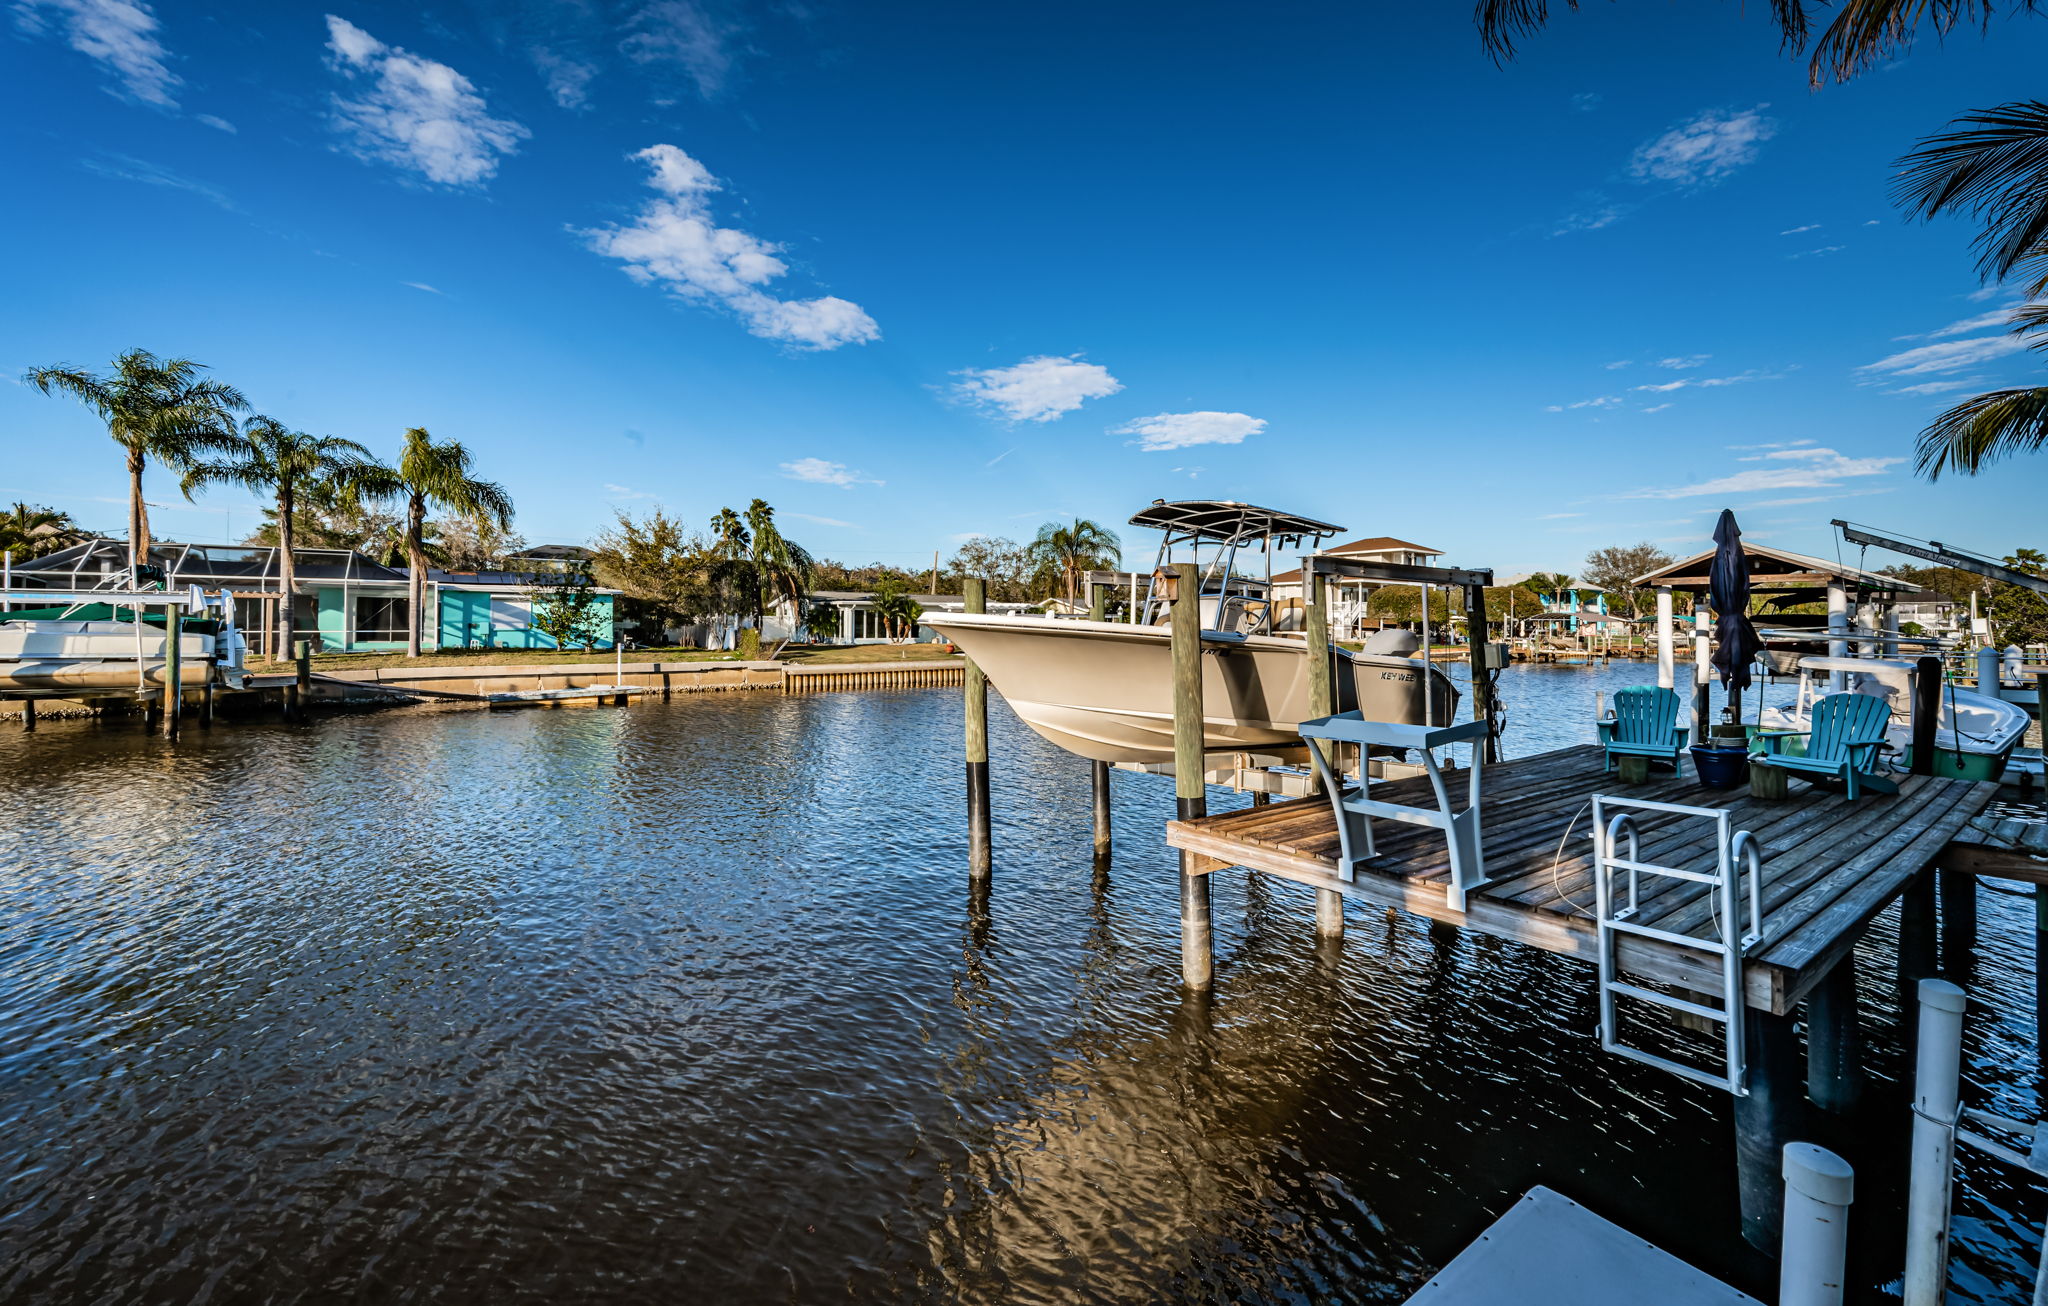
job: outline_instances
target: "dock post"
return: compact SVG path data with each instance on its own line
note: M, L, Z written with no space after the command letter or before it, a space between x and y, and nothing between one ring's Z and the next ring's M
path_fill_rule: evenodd
M1932 875L1924 869L1908 883L1901 895L1897 965L1899 1001L1901 1012L1911 1012L1921 981L1936 975L1937 915L1936 893ZM1909 1056L1918 1032L1915 1023L1907 1019L1904 1033Z
M177 605L165 605L164 715L163 732L166 739L175 741L178 737L183 704L181 652L182 616Z
M1695 602L1694 615L1694 728L1690 738L1697 744L1710 741L1711 713L1710 683L1711 679L1711 638L1712 624L1709 609L1702 603Z
M1656 642L1657 684L1663 688L1675 688L1674 599L1671 586L1658 586L1656 593Z
M214 722L215 700L215 684L210 668L202 686L200 723L203 728L211 728Z
M1863 1088L1861 1061L1864 1044L1859 1019L1854 954L1843 956L1825 975L1807 999L1807 1092L1814 1105L1832 1113L1847 1114L1859 1104Z
M304 720L310 691L310 641L296 641L291 646L296 674L294 682L287 691L287 718L294 720Z
M1105 862L1110 858L1112 849L1112 828L1110 790L1110 767L1106 761L1096 760L1091 763L1093 806L1093 855L1096 862Z
M1744 1012L1747 1094L1733 1099L1742 1233L1746 1241L1768 1254L1776 1250L1782 1228L1783 1196L1780 1166L1783 1147L1801 1132L1800 1111L1804 1095L1796 1032L1792 1018L1753 1007Z
M1785 1182L1784 1234L1778 1306L1840 1306L1844 1299L1848 1210L1853 1200L1853 1172L1848 1163L1834 1153L1810 1143L1790 1143L1783 1151L1783 1178Z
M1938 727L1943 676L1942 661L1936 657L1924 656L1917 659L1912 684L1912 700L1910 720L1910 766L1913 774L1926 776L1934 774L1934 755L1935 733Z
M1106 620L1107 602L1107 592L1105 587L1091 582L1089 586L1090 607L1089 620L1102 621Z
M1490 667L1487 658L1489 633L1483 585L1464 586L1468 639L1468 665L1472 685L1474 718L1488 722L1489 730L1483 742L1485 763L1491 764L1499 761L1498 733L1494 721L1496 711Z
M21 700L23 713L23 730L32 731L36 726L36 710L34 698Z
M1957 984L1967 986L1976 948L1978 913L1976 876L1943 868L1939 873L1941 966L1943 974Z
M1309 710L1314 717L1328 716L1335 712L1334 671L1329 636L1325 581L1322 576L1311 569L1309 559L1303 559L1306 604L1304 613L1309 677ZM1319 938L1327 940L1340 939L1344 931L1343 899L1341 893L1319 887L1316 891L1316 931ZM1323 753L1332 773L1341 777L1337 747L1334 742L1311 740L1309 746ZM1361 755L1360 766L1366 765Z
M1194 563L1178 564L1171 613L1171 649L1173 677L1175 794L1178 820L1191 820L1207 815L1204 758L1203 682L1199 572ZM1183 849L1180 854L1180 887L1183 987L1194 992L1208 992L1214 980L1209 875L1196 873L1195 854Z
M1955 1136L1953 1126L1959 1107L1960 1060L1966 995L1962 988L1941 979L1926 979L1917 986L1918 1048L1915 1065L1911 1154L1907 1208L1907 1241L1903 1288L1904 1306L1942 1306L1946 1295L1951 1186L1954 1166Z
M987 687L985 675L971 658L965 660L965 741L969 844L970 882L986 882L992 875L992 858L987 738ZM986 612L986 581L980 577L963 578L963 611L974 615Z

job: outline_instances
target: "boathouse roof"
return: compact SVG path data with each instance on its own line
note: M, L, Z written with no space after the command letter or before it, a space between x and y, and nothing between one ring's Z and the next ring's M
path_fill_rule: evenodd
M1751 590L1765 592L1814 588L1838 583L1898 592L1918 592L1925 588L1902 578L1816 557L1773 548L1743 540L1740 547L1749 560ZM1711 549L1638 577L1633 583L1637 587L1705 588L1709 584L1708 571L1716 552Z

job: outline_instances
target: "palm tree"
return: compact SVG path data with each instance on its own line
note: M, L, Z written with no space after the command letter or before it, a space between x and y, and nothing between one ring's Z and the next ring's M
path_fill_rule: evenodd
M420 656L428 553L426 545L427 514L433 508L484 519L509 529L514 505L501 485L471 477L471 455L458 441L434 442L425 428L408 428L395 469L373 464L361 467L353 476L355 496L366 499L402 499L405 504L405 541L409 578L408 658Z
M387 470L375 464L369 450L356 442L332 436L314 436L290 429L272 417L256 416L245 421L242 433L222 458L189 464L181 481L181 490L189 501L197 490L224 483L273 496L278 539L279 575L282 596L276 626L276 649L280 657L290 655L296 592L295 559L295 529L305 495L318 491L346 496Z
M2048 332L2048 286L2048 102L2013 102L1956 121L1949 132L1923 141L1919 149L1902 159L1896 197L1913 217L1928 218L1944 213L1965 212L1982 224L1975 242L1979 252L1979 271L1987 282L1999 282L2017 273L2029 278L2024 290L2032 301L2011 314L2015 334ZM1915 468L1933 481L1946 470L1972 476L1988 465L2012 454L2040 450L2048 441L2048 387L2003 388L1963 400L1933 420L1918 436ZM2048 338L2040 338L2033 347L2048 347Z
M89 533L78 527L69 514L57 510L16 501L9 512L0 515L0 551L9 552L22 559L34 558L91 539Z
M750 560L753 570L756 628L763 627L768 594L789 600L792 612L800 612L814 569L813 557L801 546L781 535L773 520L774 509L764 500L755 497L746 513L746 521L751 530ZM720 523L714 518L714 529Z
M150 458L181 471L204 454L229 451L235 438L234 414L249 408L242 392L222 382L198 376L205 368L186 359L161 359L138 348L117 356L111 376L62 365L30 369L24 380L47 396L54 391L69 393L91 408L106 423L110 436L125 450L130 482L128 536L131 568L147 561L150 539L142 476Z
M1834 18L1811 46L1808 73L1816 88L1831 79L1841 83L1907 50L1923 18L1939 38L1966 22L1986 25L2002 12L2021 13L2035 9L2037 0L1842 0ZM1474 16L1486 49L1498 62L1514 58L1517 40L1543 29L1549 17L1549 0L1478 0ZM1785 51L1794 52L1805 46L1811 32L1807 0L1770 0L1769 8ZM1571 10L1580 8L1579 0L1565 0Z
M1034 539L1025 549L1027 563L1032 567L1033 585L1044 588L1063 587L1068 603L1073 604L1087 571L1114 568L1120 559L1120 542L1117 536L1098 523L1077 517L1070 526L1051 521L1042 526Z

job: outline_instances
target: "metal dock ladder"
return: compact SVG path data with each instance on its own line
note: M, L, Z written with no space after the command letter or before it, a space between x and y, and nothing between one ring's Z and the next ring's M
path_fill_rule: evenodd
M1595 794L1592 800L1599 979L1600 1035L1602 1048L1740 1096L1745 1096L1743 953L1761 934L1762 851L1750 831L1731 831L1728 810ZM1719 955L1723 967L1719 1009L1623 980L1617 954L1620 934L1641 937ZM1721 1024L1724 1050L1720 1073L1622 1043L1616 1007L1620 995ZM1616 807L1712 820L1715 824L1715 870L1708 872L1643 862L1633 815ZM1715 937L1702 938L1659 929L1639 922L1640 876L1651 875L1705 884L1713 898ZM1739 879L1748 871L1748 928L1740 932ZM1626 871L1626 894L1618 902L1613 880L1616 871ZM1625 840L1627 856L1615 855Z

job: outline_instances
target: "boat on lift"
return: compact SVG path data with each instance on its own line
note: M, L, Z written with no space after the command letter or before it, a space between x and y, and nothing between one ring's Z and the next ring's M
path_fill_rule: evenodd
M107 594L70 592L66 597L83 600L27 610L0 610L0 699L50 699L138 698L160 693L166 686L169 636L161 620L147 616L147 608ZM181 687L194 690L207 683L231 689L246 688L248 678L242 664L247 645L229 617L188 619L181 624L178 646ZM201 599L195 590L185 606L197 610L215 607L231 615L231 606ZM34 591L12 591L12 599L42 600ZM135 620L136 607L143 607L142 620Z
M1940 710L1934 741L1936 775L1984 781L1998 781L2029 727L2030 717L2022 706L1945 682L1940 690ZM1788 709L1766 708L1759 714L1763 730L1810 730L1814 704L1830 694L1822 687L1835 673L1846 677L1847 689L1834 691L1870 695L1886 699L1892 715L1886 734L1893 763L1901 766L1910 765L1912 738L1911 717L1915 663L1901 659L1819 656L1802 658L1798 664L1800 680L1794 705Z
M1232 501L1158 501L1133 516L1129 524L1162 532L1150 583L1122 621L1071 620L1034 616L933 613L923 618L975 661L1025 724L1063 749L1098 761L1169 764L1173 755L1173 679L1164 568L1175 560L1197 564L1202 634L1204 750L1243 751L1263 759L1295 760L1301 747L1299 723L1316 715L1310 704L1310 665L1305 634L1276 630L1271 576L1273 559L1321 542L1343 528L1301 516ZM1383 631L1358 652L1331 648L1331 681L1336 711L1361 710L1369 719L1413 723L1448 723L1454 719L1459 693L1447 674L1412 655L1417 643L1406 631ZM1239 571L1240 557L1262 557L1262 577Z

